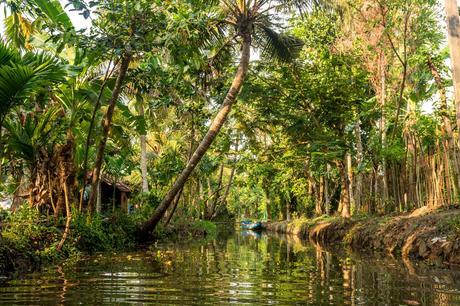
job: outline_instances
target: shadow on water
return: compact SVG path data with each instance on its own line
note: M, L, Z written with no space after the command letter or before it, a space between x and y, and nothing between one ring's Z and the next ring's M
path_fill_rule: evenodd
M10 305L20 304L33 305L79 304L88 305L134 304L185 305L235 304L240 305L290 305L294 304L313 305L451 305L460 304L460 271L427 267L420 263L406 262L397 259L360 256L342 251L329 251L295 238L248 231L234 232L225 231L216 239L202 242L197 241L162 243L140 253L104 254L88 258L72 269L64 270L60 267L55 267L39 273L30 274L19 280L13 280L0 287L0 303Z

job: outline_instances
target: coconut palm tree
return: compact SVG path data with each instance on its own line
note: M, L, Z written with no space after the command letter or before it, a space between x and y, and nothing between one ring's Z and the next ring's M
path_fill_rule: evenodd
M248 71L252 47L261 49L265 55L284 61L289 61L295 58L302 46L302 42L292 36L281 34L274 29L273 12L281 9L295 6L303 8L312 3L311 1L291 0L278 1L262 0L223 0L219 1L212 1L215 6L211 8L219 11L222 18L217 21L217 35L225 35L223 47L228 47L229 42L237 41L241 49L240 59L235 76L220 108L212 122L208 131L192 155L187 164L149 220L144 223L141 229L142 235L148 235L157 225L171 204L211 145L225 122L243 86Z

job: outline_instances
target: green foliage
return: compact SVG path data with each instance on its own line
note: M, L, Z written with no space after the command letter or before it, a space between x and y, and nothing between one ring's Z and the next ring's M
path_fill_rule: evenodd
M135 223L139 224L148 219L156 208L160 202L163 195L156 189L152 189L149 193L140 193L135 196L132 200L131 198L131 203L135 208L134 212L130 216Z
M4 116L10 111L12 107L30 100L36 95L41 94L55 84L63 81L66 73L64 67L60 64L56 58L45 53L37 53L28 52L21 56L14 50L0 41L0 98L2 101L0 108L0 121L3 121Z
M2 224L4 224L1 235L4 240L9 241L18 249L23 250L27 250L31 252L40 251L46 248L48 245L56 240L59 233L55 227L50 226L48 222L35 208L31 208L27 205L23 205L14 213L9 214Z
M72 238L75 242L75 245L78 249L88 253L103 251L128 249L134 246L134 234L136 227L136 225L130 216L122 212L117 211L108 215L103 215L97 214L90 218L85 214L76 214L72 223Z
M216 224L210 221L200 220L195 220L191 221L183 219L179 219L170 226L166 228L161 225L155 228L154 236L158 239L186 239L209 238L214 238L217 233L217 228Z

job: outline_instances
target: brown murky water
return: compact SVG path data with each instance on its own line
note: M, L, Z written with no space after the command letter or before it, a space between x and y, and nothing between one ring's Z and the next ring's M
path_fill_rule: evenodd
M0 287L0 304L11 305L144 305L148 304L167 305L398 305L460 305L460 270L427 268L419 263L405 263L400 260L357 257L353 255L331 253L309 244L268 234L259 235L251 232L238 232L210 241L160 244L147 251L136 253L109 255L105 254L88 258L72 269L50 268L45 271L28 275L18 280L12 280Z

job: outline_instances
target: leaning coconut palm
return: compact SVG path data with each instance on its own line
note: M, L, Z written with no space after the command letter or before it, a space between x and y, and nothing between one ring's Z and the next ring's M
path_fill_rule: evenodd
M200 161L210 147L226 120L243 86L249 67L251 47L260 48L268 56L284 61L290 61L296 57L302 46L302 42L297 38L279 33L273 29L273 11L294 6L303 8L312 3L298 0L284 1L254 0L220 0L215 2L223 17L218 23L218 34L224 33L230 40L224 38L225 42L236 40L240 45L241 51L240 59L236 74L220 108L212 122L208 131L171 188L148 221L144 223L141 229L141 235L149 235L159 222Z

